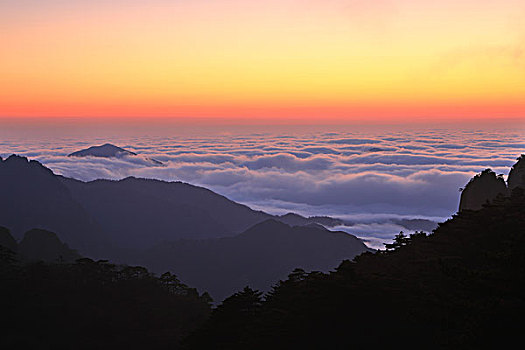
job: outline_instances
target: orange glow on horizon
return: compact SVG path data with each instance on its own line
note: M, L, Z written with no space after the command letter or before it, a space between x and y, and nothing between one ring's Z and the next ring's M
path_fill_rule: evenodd
M2 35L0 58L0 117L154 117L265 118L359 120L397 120L431 118L525 118L525 32L521 27L525 14L525 3L517 0L445 0L439 3L429 0L374 0L370 2L345 0L300 2L296 0L270 0L266 2L227 0L184 2L167 2L159 0L144 2L117 0L111 3L73 0L65 4L57 0L30 3L8 0L0 4L0 31Z

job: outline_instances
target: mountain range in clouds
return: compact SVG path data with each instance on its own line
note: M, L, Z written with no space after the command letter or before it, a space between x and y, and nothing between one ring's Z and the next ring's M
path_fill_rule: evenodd
M41 259L73 259L77 253L68 247L75 249L83 256L107 258L120 263L141 264L158 273L172 271L185 281L220 299L248 284L264 291L297 267L311 270L328 271L341 261L371 250L361 240L345 232L329 231L326 227L354 226L353 222L325 216L306 217L293 213L282 215L272 215L235 202L208 189L184 183L130 177L120 180L98 180L86 182L58 175L38 162L13 155L4 160L0 158L0 182L4 189L0 210L0 225L9 228L17 239L24 237L16 247L26 256ZM488 169L473 178L462 192L460 210L476 210L499 195L506 195L513 187L524 187L524 159L523 155L513 167L508 178L509 189L503 179ZM434 230L436 223L422 219L398 219L392 223L411 229ZM5 244L13 246L13 238L0 237Z
M85 256L105 258L125 263L141 263L159 272L170 270L210 292L222 297L238 288L240 282L266 288L298 266L319 270L326 270L335 267L339 261L369 250L362 241L345 232L332 232L314 222L339 221L328 218L306 218L292 214L281 217L254 210L230 200L207 189L180 182L168 182L148 179L128 178L119 181L103 180L85 182L57 175L37 162L13 155L4 160L0 159L0 183L5 189L0 206L0 225L9 228L18 239L27 231L36 228L55 232L59 239ZM223 269L221 279L205 265L199 265L198 261L206 261ZM240 275L236 272L240 268L245 270ZM294 226L281 222L281 218Z
M458 188L463 187L474 174L490 166L497 174L507 174L516 157L525 147L523 132L515 128L476 125L476 129L462 125L399 128L391 127L366 128L337 126L317 128L258 127L208 126L191 127L162 125L146 125L133 131L125 130L125 126L89 127L74 135L67 129L61 128L50 130L40 128L28 137L23 137L15 130L1 128L0 155L5 158L14 153L37 160L57 174L85 181L100 179L120 180L131 176L169 181L180 181L204 187L252 208L276 215L282 215L291 212L306 216L329 216L343 220L346 224L337 228L367 240L378 249L401 231L412 231L398 224L398 220L423 219L438 223L450 216L458 207ZM111 158L97 157L68 157L72 152L108 142L142 156L162 161L165 166L154 166L138 157Z
M146 165L159 166L165 165L161 162L152 158L140 156L138 154L119 147L109 143L98 146L92 146L86 149L80 150L69 154L68 157L88 157L111 158L129 158L138 159L144 161Z
M234 202L207 189L179 182L169 182L147 179L127 178L119 181L107 180L100 180L85 182L57 175L37 162L23 157L11 156L0 163L0 181L5 188L0 216L0 223L11 229L15 236L20 237L23 232L35 227L47 229L57 233L62 240L89 256L98 256L106 250L116 246L129 249L138 249L170 239L189 238L205 238L231 236L239 233L253 225L273 217L269 214L252 210L248 207Z

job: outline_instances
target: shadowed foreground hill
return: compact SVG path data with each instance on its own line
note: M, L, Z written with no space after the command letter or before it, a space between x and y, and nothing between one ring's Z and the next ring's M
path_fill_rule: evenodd
M183 238L195 238L233 236L260 222L272 217L268 214L253 210L204 188L183 183L131 178L119 181L101 180L86 183L56 175L37 161L30 161L26 158L13 155L3 161L0 157L0 183L2 190L0 205L0 225L8 227L16 238L21 238L23 233L33 228L45 229L56 233L60 239L86 256L109 256L113 258L124 248L136 249L152 246L164 240Z
M197 240L184 240L163 243L145 252L136 262L147 266L156 272L175 271L182 280L195 287L209 292L215 300L221 300L235 291L247 285L267 291L275 282L286 277L294 268L299 267L308 270L328 271L334 268L344 259L349 259L369 250L362 241L351 235L344 232L332 232L317 224L293 227L274 220L268 220L254 226L238 236L217 239Z
M21 238L24 233L33 228L40 228L49 230L57 233L60 239L76 249L86 253L97 255L108 246L108 240L103 230L78 202L73 199L70 192L62 183L59 177L36 161L29 161L26 157L11 156L3 161L0 157L0 184L1 188L0 203L0 226L8 227L16 238Z
M213 314L207 324L186 341L189 349L311 349L390 348L505 348L514 341L520 344L525 327L525 192L518 187L509 198L500 197L478 211L462 211L438 227L433 235L417 234L408 238L400 234L387 252L370 253L359 256L355 262L345 261L332 274L308 273L298 269L281 283L263 300L260 293L248 288L225 300Z
M54 264L34 263L23 265L16 264L3 247L0 247L0 306L4 323L0 340L0 348L7 349L177 349L183 336L207 319L210 309L210 300L207 294L199 295L196 290L181 283L176 277L167 273L157 278L142 267L117 266L104 261L81 259L73 264Z
M84 182L62 177L62 181L77 202L109 232L112 239L121 246L129 248L142 248L167 240L181 238L199 238L220 237L237 234L257 223L271 217L265 213L253 210L248 207L232 201L207 189L180 182L167 182L149 179L139 179L130 177L119 181L103 180Z
M326 271L338 265L341 260L353 257L368 249L361 241L346 233L329 231L318 225L292 228L276 221L262 222L275 217L232 201L207 189L179 182L167 182L155 180L128 178L119 181L103 180L84 182L56 175L39 163L22 157L12 156L4 161L0 159L0 183L5 189L0 206L0 225L8 227L16 238L20 238L24 232L35 227L42 233L48 230L56 233L55 242L60 241L77 250L83 256L104 258L118 262L140 264L157 272L171 271L191 285L211 292L218 300L247 284L266 289L298 266L308 269ZM52 253L35 254L32 246L23 240L19 248L24 248L20 253L51 261L53 256L70 262L75 257L53 245L53 237L41 237L38 247L50 244L56 248ZM294 219L308 223L312 220L329 220L329 218L305 218L295 215Z

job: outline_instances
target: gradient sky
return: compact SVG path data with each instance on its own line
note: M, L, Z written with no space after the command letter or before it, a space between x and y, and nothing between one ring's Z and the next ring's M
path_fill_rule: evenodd
M525 0L267 0L263 1L235 0L0 0L0 117L68 116L91 117L144 117L323 118L391 120L407 118L525 118Z

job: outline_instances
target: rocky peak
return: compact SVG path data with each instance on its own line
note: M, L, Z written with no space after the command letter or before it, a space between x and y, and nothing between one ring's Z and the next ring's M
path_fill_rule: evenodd
M69 248L66 244L61 241L55 233L41 229L33 229L25 233L24 237L20 243L19 248L19 252L24 258L32 261L61 262L71 262L81 257L76 251Z
M517 160L519 160L514 165L509 173L508 180L508 186L510 190L512 190L517 187L525 188L525 155L521 155Z
M506 195L507 189L504 179L500 176L496 175L491 169L486 169L472 178L462 191L461 196L459 210L480 210L484 204L494 199L499 195Z
M0 226L0 246L1 246L10 250L14 252L16 252L18 248L18 245L16 241L10 233L10 232L7 228Z

